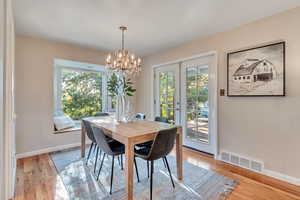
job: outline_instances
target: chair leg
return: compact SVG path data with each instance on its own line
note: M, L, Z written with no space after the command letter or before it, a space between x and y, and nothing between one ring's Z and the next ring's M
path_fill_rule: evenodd
M153 178L154 164L153 165L154 161L150 161L151 164L150 169L151 176L150 177L150 200L152 200L152 196L153 190L152 192L153 188Z
M96 148L95 148L94 147L93 154L95 154ZM98 145L96 144L95 144L95 147Z
M138 170L136 161L136 157L134 157L134 161L136 172L138 182L140 182Z
M147 161L147 176L149 179L149 161Z
M86 166L88 163L88 161L90 157L91 152L94 146L94 143L92 143L89 149L88 156L86 162Z
M123 167L123 154L121 154L121 170L125 169Z
M162 158L165 160L169 174L172 184L173 188L175 188L175 186L172 176L169 166L167 159L167 157Z
M120 157L121 156L117 156L118 161L119 165L120 166L121 166Z
M99 179L100 174L103 164L106 154L104 152L103 155L100 166L99 171L97 177L97 182Z
M112 164L111 173L111 177L110 190L110 196L112 193L112 188L113 182L113 178L114 164L114 156L112 156Z
M164 158L162 158L164 165L165 168L167 168Z
M96 155L94 167L94 173L96 173L96 169L98 157L99 151L99 146L97 146L97 150Z

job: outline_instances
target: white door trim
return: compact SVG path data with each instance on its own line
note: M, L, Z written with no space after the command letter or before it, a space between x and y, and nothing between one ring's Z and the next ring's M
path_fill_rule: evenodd
M181 115L180 114L180 108L178 104L179 102L180 104L180 69L179 71L180 64L178 63L174 63L176 64L172 64L154 69L158 74L162 72L173 72L175 77L175 93L174 112L175 123L179 125L181 121L180 120ZM155 103L154 112L155 116L159 116L160 114L159 108L158 104L160 103L159 100L159 77L156 77L154 85L154 95ZM155 98L156 96L156 100Z
M203 57L186 61L182 63L181 68L181 75L182 79L181 88L182 86L181 94L182 92L181 99L181 103L182 107L181 111L182 117L182 121L181 123L184 128L183 131L185 137L186 131L186 69L192 65L198 66L202 68L208 66L209 88L208 96L209 96L209 118L208 122L209 130L209 143L205 143L197 142L190 140L184 140L187 138L183 137L184 141L183 142L184 144L200 150L209 153L216 154L216 138L217 131L215 122L217 118L216 115L217 110L216 107L217 105L214 100L217 98L217 84L215 75L216 71L214 67L214 63L215 61L214 56L211 55Z
M3 56L3 60L1 61L3 65L3 87L1 86L3 90L3 102L1 106L3 106L4 114L3 119L4 122L3 137L1 142L3 142L3 157L3 175L4 187L1 187L4 189L3 193L3 199L9 199L13 198L14 193L15 179L16 170L15 147L15 124L14 101L14 62L15 58L14 53L15 39L14 26L12 6L12 0L4 0L1 4L1 11L4 11L4 18L2 22L4 22L3 31L4 36L0 39L3 39L3 47L4 51L1 56Z
M215 137L211 139L213 139L215 143L214 148L214 156L216 159L219 151L218 132L218 55L217 51L210 51L203 53L199 54L188 57L182 58L176 60L170 61L168 61L164 63L153 65L151 70L150 73L150 82L151 80L150 88L151 86L150 90L151 96L150 94L151 102L153 103L150 103L151 109L150 118L154 118L155 109L154 105L155 91L154 82L154 78L155 68L160 67L166 66L171 64L180 63L185 61L208 56L213 56L213 62L212 66L211 66L214 72L215 76L213 80L213 84L215 88L214 91L215 94L213 98L213 102L215 106L215 109L211 112L213 112L214 119L212 123L212 127L214 128L215 132Z

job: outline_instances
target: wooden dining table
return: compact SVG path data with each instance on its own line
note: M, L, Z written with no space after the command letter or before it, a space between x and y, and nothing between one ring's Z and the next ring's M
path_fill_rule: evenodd
M133 194L133 174L134 148L135 144L143 143L148 141L152 141L157 133L162 130L177 127L176 142L176 154L177 176L178 181L183 179L182 142L182 127L165 123L153 121L143 120L139 120L132 122L125 123L117 121L113 116L103 116L101 117L93 117L84 119L91 122L94 126L99 128L103 130L105 134L125 145L125 181L126 185L127 199L130 200L134 199ZM86 139L86 131L82 125L81 138L81 157L85 157Z

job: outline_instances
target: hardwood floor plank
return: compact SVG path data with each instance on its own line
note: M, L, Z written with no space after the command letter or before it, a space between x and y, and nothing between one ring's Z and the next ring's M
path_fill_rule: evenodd
M285 183L278 180L270 180L273 185L265 184L264 177L259 177L262 175L256 174L250 174L250 178L243 169L236 168L215 160L211 157L207 155L187 149L183 149L183 160L190 162L193 164L216 172L227 177L237 180L240 184L236 187L227 199L228 200L300 200L300 196L277 188L283 188ZM27 158L19 159L17 163L17 175L15 200L68 200L68 194L64 185L61 179L57 173L54 165L49 155L47 154L43 154L36 156ZM175 150L172 154L175 155Z

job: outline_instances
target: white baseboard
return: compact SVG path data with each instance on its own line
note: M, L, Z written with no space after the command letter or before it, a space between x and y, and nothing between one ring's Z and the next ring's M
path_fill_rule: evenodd
M18 159L34 156L46 153L49 153L57 151L64 150L70 148L77 147L81 145L81 143L72 143L74 144L69 144L63 145L52 147L47 148L34 151L28 152L17 154L16 153L16 158ZM87 141L89 142L86 142L86 144L90 144L91 142Z
M264 169L260 172L256 171L246 168L245 169L252 171L253 171L257 173L271 177L288 183L298 186L300 186L300 179L295 177L289 176L285 174L280 173L275 171ZM221 155L219 153L216 157L215 155L215 159L223 162L226 162L221 159ZM244 168L233 163L228 163L242 168Z
M289 176L285 174L280 173L275 171L269 170L264 169L262 174L278 179L282 181L284 181L295 185L300 186L300 179L298 178L294 178L296 177Z

